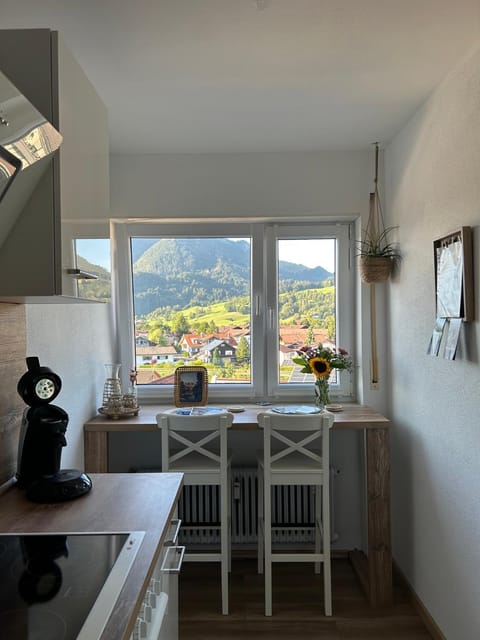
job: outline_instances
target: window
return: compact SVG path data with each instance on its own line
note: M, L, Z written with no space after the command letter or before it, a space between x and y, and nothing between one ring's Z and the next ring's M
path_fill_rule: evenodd
M111 299L110 248L110 240L102 238L75 238L74 243L75 265L83 271L93 274L97 279L79 279L77 282L77 295L82 298L106 302Z
M206 222L171 223L118 221L112 224L115 283L115 304L123 367L128 372L131 366L137 368L140 397L167 401L172 398L174 370L180 365L205 365L209 373L209 399L215 401L241 399L245 401L312 399L313 375L302 373L292 359L302 346L321 342L344 347L353 353L353 279L350 264L350 227L349 223L327 224L298 223L294 226L281 224ZM351 395L350 373L330 379L331 395Z

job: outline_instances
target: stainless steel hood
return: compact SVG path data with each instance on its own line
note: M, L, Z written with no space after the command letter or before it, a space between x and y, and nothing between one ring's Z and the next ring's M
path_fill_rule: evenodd
M62 141L62 136L28 100L4 74L0 72L0 247L47 166L49 156L58 149Z

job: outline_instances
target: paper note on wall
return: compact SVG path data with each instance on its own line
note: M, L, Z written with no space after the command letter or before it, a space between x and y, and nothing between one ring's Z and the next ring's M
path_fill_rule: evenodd
M445 359L453 360L455 357L457 348L461 325L462 325L462 319L458 318L453 318L449 320L448 326L448 330L446 338L445 352L444 355Z
M463 278L463 260L462 243L458 240L447 245L439 247L437 251L437 317L458 318L461 316Z
M437 318L435 324L430 342L427 353L431 355L438 356L440 345L442 339L444 328L446 322L446 318Z

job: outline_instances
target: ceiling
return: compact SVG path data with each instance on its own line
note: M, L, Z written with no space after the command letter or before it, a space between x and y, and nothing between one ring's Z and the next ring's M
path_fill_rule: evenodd
M363 149L375 141L387 143L450 70L475 47L480 37L480 0L135 0L1 0L1 28L50 28L59 31L109 109L111 151L115 153L166 153L267 152Z

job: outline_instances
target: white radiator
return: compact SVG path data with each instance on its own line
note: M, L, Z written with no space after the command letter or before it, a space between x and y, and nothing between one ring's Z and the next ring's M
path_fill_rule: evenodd
M278 527L273 533L273 542L289 543L304 542L313 542L313 513L314 501L313 488L306 486L275 486L272 490L272 523ZM219 522L219 490L217 486L186 486L179 502L178 515L182 521L181 542L185 544L206 543L219 543L219 530L211 527ZM232 496L231 513L232 535L231 540L233 544L257 543L257 474L256 469L232 469ZM333 489L335 476L339 470L330 468L332 541L338 540L338 534L334 533L335 529Z

